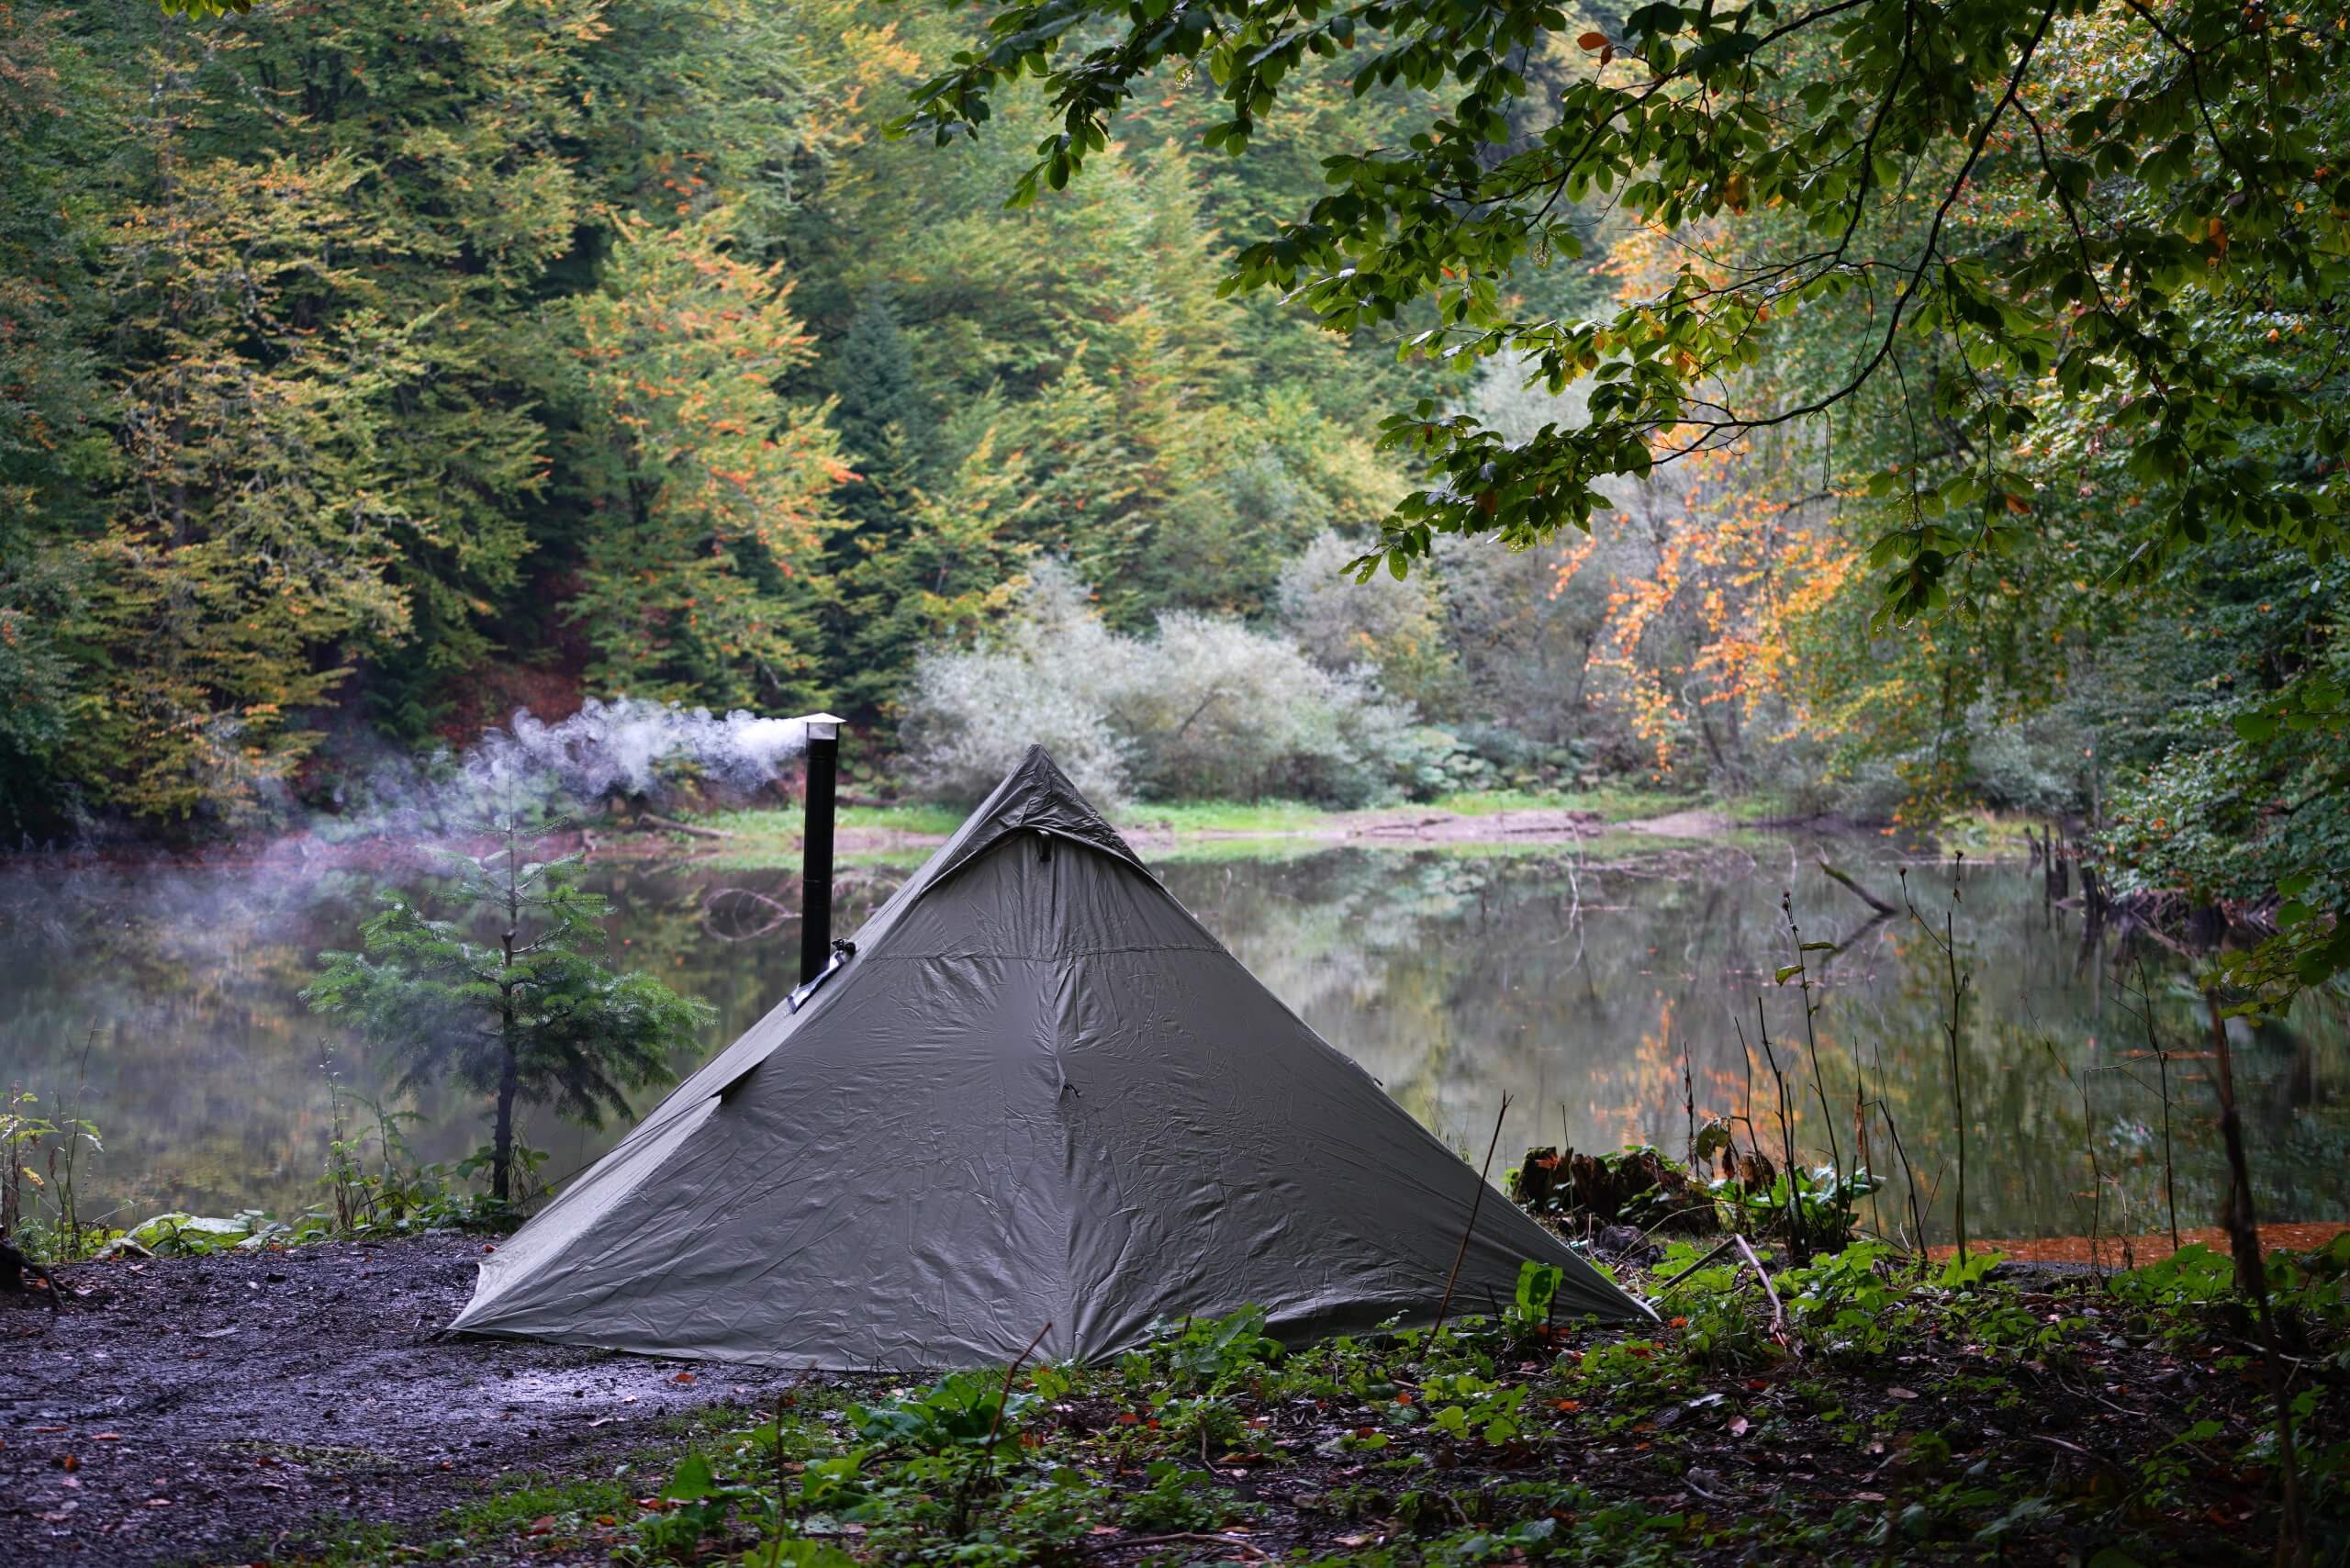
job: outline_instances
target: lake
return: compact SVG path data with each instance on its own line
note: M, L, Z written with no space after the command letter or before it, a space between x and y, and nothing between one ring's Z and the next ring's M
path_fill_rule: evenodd
M2171 1079L2172 1173L2182 1226L2213 1221L2223 1178L2208 1080L2208 1032L2184 956L2153 941L2119 942L2043 900L2039 874L2020 865L1908 864L1908 889L1920 917L1880 919L1818 872L1809 839L1749 832L1728 843L1378 848L1195 841L1154 861L1170 890L1281 997L1453 1147L1481 1159L1503 1094L1513 1097L1494 1174L1536 1142L1598 1151L1644 1140L1678 1154L1689 1137L1684 1071L1699 1114L1748 1114L1777 1152L1776 1098L1760 1042L1767 1025L1805 1150L1852 1159L1864 1134L1871 1165L1894 1175L1893 1130L1946 1239L1957 1141L1952 1110L1948 964L1937 941L1947 916L1964 984L1957 1055L1966 1104L1969 1209L1976 1238L2155 1231L2165 1227L2163 1070ZM385 1097L389 1078L298 1001L319 948L350 946L386 872L342 866L92 868L0 868L0 1078L97 1122L106 1146L84 1177L84 1211L124 1223L164 1209L293 1211L318 1201L334 1099ZM590 862L587 882L613 902L612 953L715 1006L714 1050L779 1002L797 977L796 871L613 857ZM2287 1025L2232 1025L2263 1219L2337 1219L2350 1207L2350 1018L2334 996L2305 999ZM481 1104L436 1087L391 1103L420 1114L407 1134L420 1159L453 1159L486 1138ZM1774 978L1796 956L1780 902L1791 888L1804 939L1841 944L1811 959L1824 1112L1811 1078L1798 986ZM557 1179L579 1168L625 1129L588 1131L532 1112L524 1126ZM920 859L845 865L835 930L850 932ZM1850 836L1829 846L1836 860L1897 902L1902 867L1883 840ZM1908 1211L1898 1188L1880 1199L1887 1229Z

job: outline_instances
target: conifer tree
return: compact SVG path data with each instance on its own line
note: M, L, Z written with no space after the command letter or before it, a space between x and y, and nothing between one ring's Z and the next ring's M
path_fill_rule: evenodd
M572 860L526 861L532 831L511 807L485 826L499 846L480 857L454 855L456 916L434 918L405 894L386 894L384 911L364 924L361 952L322 951L320 974L304 997L316 1011L343 1022L398 1062L403 1089L450 1077L493 1098L492 1196L504 1202L511 1195L517 1103L545 1103L591 1128L630 1111L630 1092L667 1078L669 1055L688 1047L715 1014L706 1004L680 998L651 975L613 971L601 963L607 901L578 889ZM497 927L494 941L474 934L484 918Z

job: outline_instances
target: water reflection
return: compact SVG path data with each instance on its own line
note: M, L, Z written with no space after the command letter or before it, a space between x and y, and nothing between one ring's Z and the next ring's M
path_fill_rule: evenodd
M1797 1140L1816 1159L1864 1147L1887 1169L1887 1111L1942 1230L1953 1183L1946 973L1941 950L1908 916L1882 921L1812 871L1808 847L1790 844L1605 867L1567 849L1505 855L1359 850L1165 866L1167 883L1268 985L1456 1147L1483 1150L1501 1092L1515 1097L1505 1152L1539 1140L1596 1149L1647 1140L1678 1151L1686 1137L1684 1070L1699 1114L1751 1114L1774 1149L1779 1137L1762 1040L1792 1070ZM387 1081L377 1063L350 1057L297 1000L319 948L349 944L383 877L375 871L145 870L0 874L0 1081L80 1102L107 1142L87 1185L100 1209L297 1207L316 1200L330 1124L324 1062L364 1095ZM1970 1209L1977 1236L2157 1230L2163 1226L2162 1101L2142 987L2152 987L2154 1038L2169 1057L2177 1194L2185 1223L2214 1215L2221 1177L2199 1018L2177 955L2094 941L2020 868L1917 868L1909 890L1937 929L1947 913L1967 981L1958 1048L1967 1098ZM614 953L717 1007L714 1049L781 1000L794 978L794 874L605 860L586 879L613 901ZM2338 1218L2345 1206L2350 1022L2332 997L2305 1002L2288 1025L2239 1030L2239 1068L2266 1216ZM1774 978L1795 956L1778 901L1791 880L1807 939L1839 941L1839 952L1810 954L1825 1112L1810 1079L1799 988ZM422 1096L413 1144L424 1159L457 1158L482 1139L479 1106L448 1091ZM558 1176L583 1164L618 1134L567 1127L539 1111L527 1126ZM906 868L855 867L842 880L840 928L854 929ZM1897 1191L1884 1198L1886 1224L1908 1207ZM1896 872L1881 865L1868 879L1891 892Z

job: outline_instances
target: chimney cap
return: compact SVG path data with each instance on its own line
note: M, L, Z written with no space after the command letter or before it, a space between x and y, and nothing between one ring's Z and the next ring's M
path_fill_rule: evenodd
M805 727L806 738L811 741L836 739L845 721L838 716L826 711L802 716L800 721Z

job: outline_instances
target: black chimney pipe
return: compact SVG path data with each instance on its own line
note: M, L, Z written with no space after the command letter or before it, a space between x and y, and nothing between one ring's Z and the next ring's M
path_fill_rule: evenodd
M800 981L804 988L826 969L832 956L832 892L834 877L836 774L840 720L828 713L808 718L806 786L803 808L803 905Z

